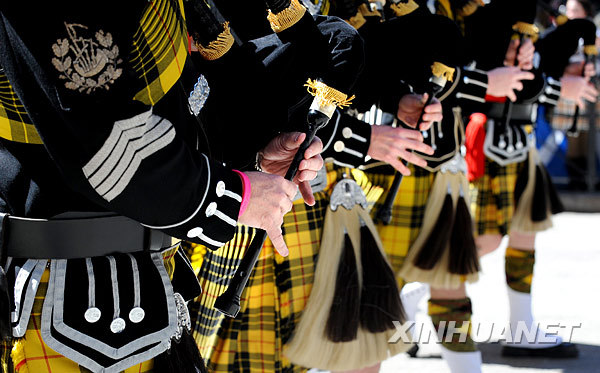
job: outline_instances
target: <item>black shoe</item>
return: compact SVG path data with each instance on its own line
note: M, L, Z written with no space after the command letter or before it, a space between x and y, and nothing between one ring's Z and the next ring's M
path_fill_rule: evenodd
M577 346L571 343L563 342L562 344L547 348L524 348L505 345L502 349L502 356L509 357L535 357L558 358L574 358L578 357L579 353Z
M417 353L419 349L419 348L418 344L414 344L407 352L407 353L410 357L415 358L417 357Z

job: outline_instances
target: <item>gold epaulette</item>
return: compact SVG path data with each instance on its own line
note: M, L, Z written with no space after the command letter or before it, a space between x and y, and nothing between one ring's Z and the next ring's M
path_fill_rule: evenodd
M280 12L276 14L271 12L271 10L268 11L267 18L269 20L272 30L277 33L282 31L294 25L305 15L306 9L298 0L291 0L289 7Z
M199 52L205 60L213 61L221 57L227 53L231 48L234 42L234 38L230 30L229 26L229 22L225 22L223 25L224 30L220 33L216 39L212 41L206 46L204 46L197 42L195 44Z

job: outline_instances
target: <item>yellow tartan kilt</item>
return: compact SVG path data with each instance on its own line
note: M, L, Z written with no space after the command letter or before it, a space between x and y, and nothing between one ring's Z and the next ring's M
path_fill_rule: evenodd
M47 268L43 274L35 297L28 326L24 337L14 340L10 343L2 342L1 365L7 372L28 373L82 373L91 371L77 364L73 361L56 352L46 345L41 336L41 315L50 273ZM126 369L122 373L146 373L153 372L153 360L149 360ZM173 257L177 251L177 247L163 252L163 258L167 272L171 278L174 272Z
M477 235L494 234L504 235L508 234L514 210L514 193L517 177L523 168L527 166L527 161L502 166L486 157L484 175L478 179L471 183L471 193L472 209L475 222Z
M395 273L399 273L410 248L419 235L423 222L425 209L436 174L410 164L408 166L411 171L411 176L403 176L398 193L394 201L392 212L392 219L390 225L377 224L379 234L388 259ZM393 181L395 175L377 174L369 174L369 177L375 185L383 186L385 192L377 202L372 212L374 218L386 198ZM399 287L403 284L402 279L398 278Z
M284 216L283 232L290 254L285 259L276 253L268 238L263 247L257 264L241 297L241 311L235 319L226 318L213 308L215 299L224 291L255 230L240 226L234 239L213 253L198 245L191 245L192 265L200 266L198 277L204 293L191 305L194 336L211 372L304 372L306 368L293 365L284 355L284 346L290 339L304 309L312 288L324 221L332 187L344 172L354 177L363 186L369 190L365 176L361 171L328 167L328 188L315 194L316 204L312 207L306 206L302 199L295 202L292 211ZM375 193L378 188L372 188L371 193L379 196L381 192Z

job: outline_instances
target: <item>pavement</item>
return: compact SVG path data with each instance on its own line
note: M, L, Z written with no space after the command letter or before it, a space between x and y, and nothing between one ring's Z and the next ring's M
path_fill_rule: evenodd
M501 346L493 341L500 336L492 334L491 342L478 344L484 360L483 373L589 373L600 372L600 256L600 214L562 213L554 218L554 227L538 235L536 242L536 264L532 289L534 317L540 322L559 323L570 325L581 323L581 327L573 330L572 342L577 343L580 351L580 357L576 359L503 358L500 353ZM504 273L504 262L505 240L500 248L482 259L482 273L478 282L467 287L473 304L473 323L490 323L505 324L508 320L508 304ZM449 369L440 357L440 346L433 342L428 344L421 344L417 359L403 353L384 362L381 372L386 373L398 372L439 373L448 373ZM419 305L418 321L429 322L426 312L426 296ZM566 337L562 331L558 334Z

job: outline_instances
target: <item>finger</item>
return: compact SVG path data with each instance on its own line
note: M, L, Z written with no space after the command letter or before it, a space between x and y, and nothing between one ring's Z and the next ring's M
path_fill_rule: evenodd
M507 94L507 98L511 100L513 102L515 102L517 98L516 95L513 90L510 90Z
M424 109L424 112L427 113L433 113L440 112L442 111L442 107L441 103L437 102L427 105Z
M533 73L525 71L520 71L520 72L516 74L515 78L518 80L532 80L536 77L535 76Z
M406 140L401 143L398 143L396 149L397 151L408 150L415 150L430 155L434 153L434 152L433 148L426 144L422 142L419 142L410 140Z
M406 151L400 151L398 154L400 158L401 158L408 162L420 167L426 167L427 165L427 161L413 153Z
M520 91L522 90L524 86L523 85L520 81L517 81L513 83L511 88L514 90Z
M597 98L597 94L595 94L586 90L587 91L584 91L582 96L588 101L591 102L596 102Z
M314 206L316 201L315 200L312 189L309 182L304 182L299 185L299 189L303 198L305 203L309 206Z
M317 171L307 170L305 170L300 172L297 176L297 183L306 182L310 182L310 181L315 179L317 175Z
M424 93L421 97L420 101L423 106L426 103L429 96L428 93Z
M307 159L314 157L318 155L322 152L323 148L323 144L321 140L317 137L315 137L310 145L306 150L304 154L304 158Z
M419 129L422 131L425 131L429 129L436 121L426 121L428 122L424 122L419 125Z
M422 142L423 140L423 136L420 131L416 130L407 129L401 128L396 128L396 141L398 140L409 139L413 139Z
M577 102L577 106L581 109L585 109L585 102L580 98L578 98L576 102Z
M281 227L277 226L279 227L273 228L265 229L273 245L276 250L281 256L285 257L289 255L289 250L282 235Z
M298 149L306 137L306 134L301 132L291 132L285 136L284 137L284 141L283 145L286 150L293 150Z
M388 162L390 165L404 176L409 176L411 173L409 169L398 159L393 159Z
M317 156L309 159L306 159L300 162L299 171L309 170L310 171L318 171L322 168L324 163L322 158L321 156Z
M439 112L435 112L437 113L433 113L425 114L423 116L423 121L426 122L438 122L442 121L443 117L443 114Z

